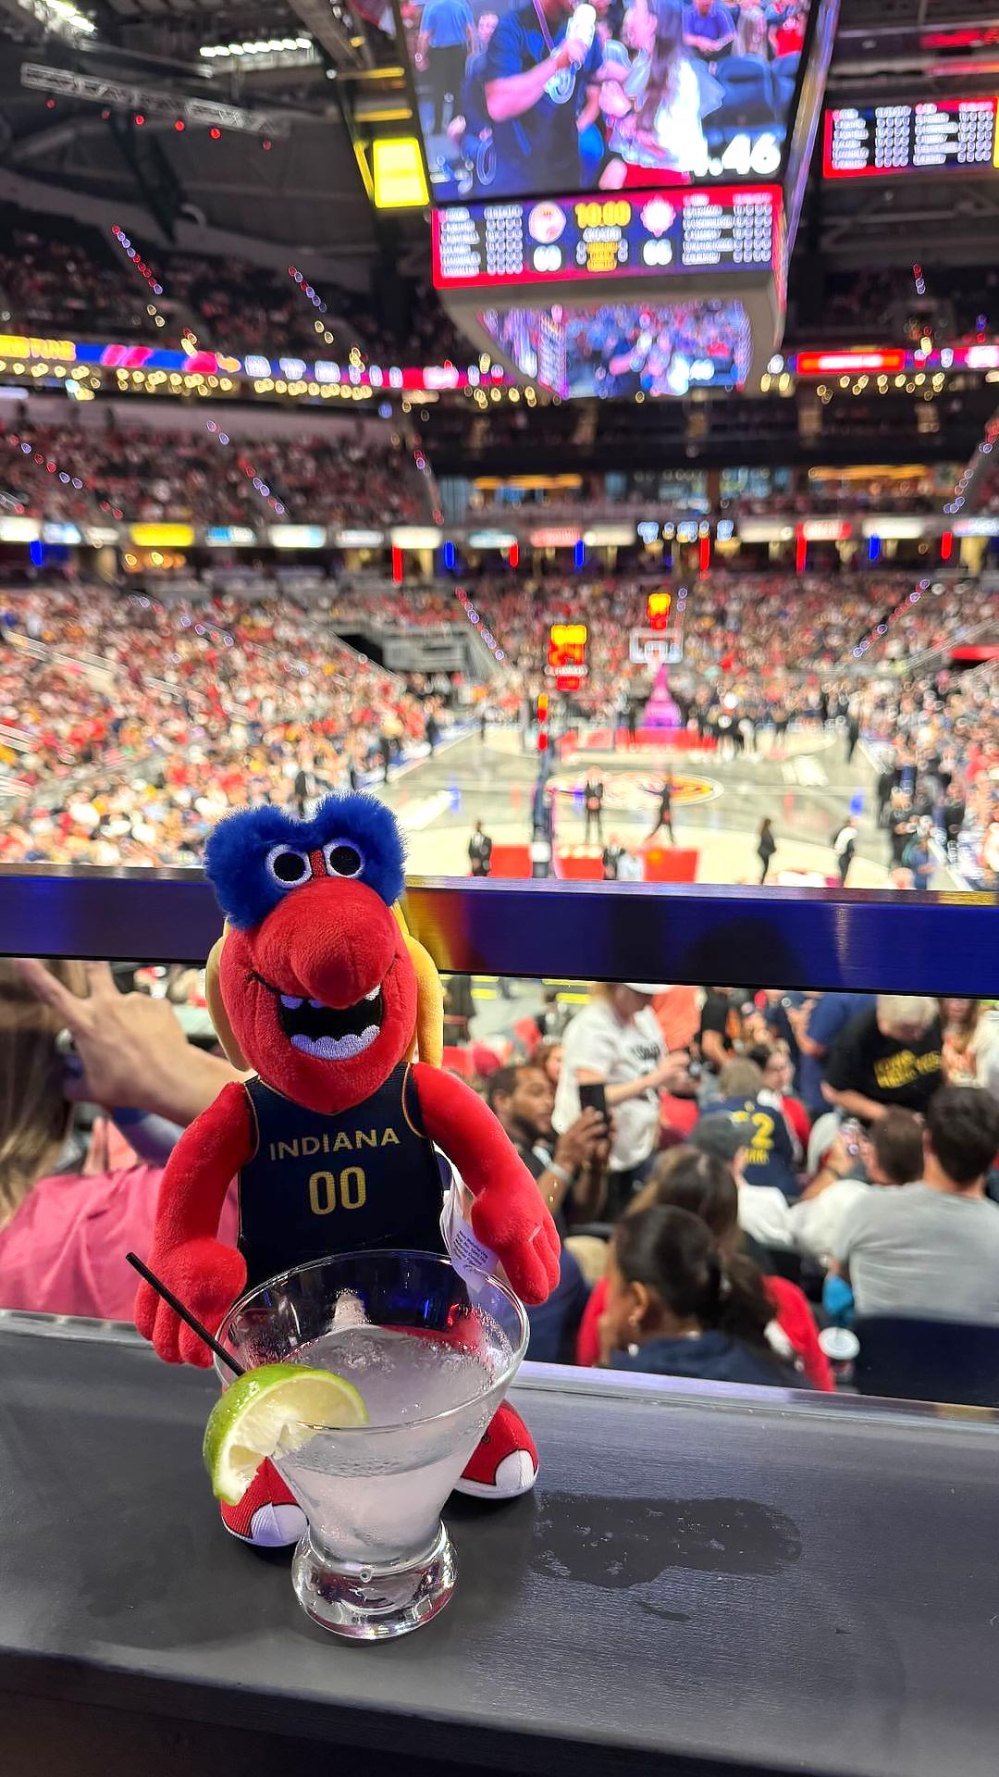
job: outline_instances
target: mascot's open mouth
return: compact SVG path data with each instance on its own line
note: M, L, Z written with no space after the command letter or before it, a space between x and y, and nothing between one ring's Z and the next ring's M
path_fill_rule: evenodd
M291 1045L304 1054L319 1059L331 1061L350 1059L360 1054L375 1041L380 1031L383 1014L382 988L378 986L356 1003L343 1008L329 1007L315 1000L280 993L276 995L281 1026Z

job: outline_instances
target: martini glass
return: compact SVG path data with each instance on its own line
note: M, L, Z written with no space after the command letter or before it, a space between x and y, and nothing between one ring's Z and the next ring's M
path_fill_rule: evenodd
M280 1361L333 1370L358 1387L367 1408L368 1424L341 1430L321 1430L296 1452L277 1450L273 1460L309 1521L293 1557L292 1579L301 1606L317 1624L344 1637L373 1640L405 1634L433 1618L449 1600L456 1580L455 1551L439 1513L511 1383L526 1350L529 1324L522 1304L493 1277L468 1282L443 1258L415 1251L366 1251L317 1261L274 1278L243 1295L219 1328L218 1341L247 1369ZM224 1386L230 1379L217 1359L216 1370Z

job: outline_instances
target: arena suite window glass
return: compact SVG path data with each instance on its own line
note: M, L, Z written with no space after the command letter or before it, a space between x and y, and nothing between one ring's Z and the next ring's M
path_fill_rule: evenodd
M782 179L816 19L827 0L416 0L402 3L400 37L409 60L434 203L559 194Z

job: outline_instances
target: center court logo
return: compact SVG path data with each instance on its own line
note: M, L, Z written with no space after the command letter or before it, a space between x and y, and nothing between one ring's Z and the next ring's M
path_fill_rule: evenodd
M603 806L605 810L613 809L651 811L660 796L663 777L634 772L616 772L603 779L604 787ZM671 773L673 807L677 808L697 805L716 800L722 794L722 785L710 778L679 773ZM586 774L555 774L550 782L558 796L582 801Z

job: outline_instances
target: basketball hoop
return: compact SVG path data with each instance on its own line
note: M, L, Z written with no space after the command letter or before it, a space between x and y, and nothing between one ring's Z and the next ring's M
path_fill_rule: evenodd
M679 659L675 638L668 632L637 629L630 632L629 641L629 659L636 664L643 664L655 672L663 665Z

